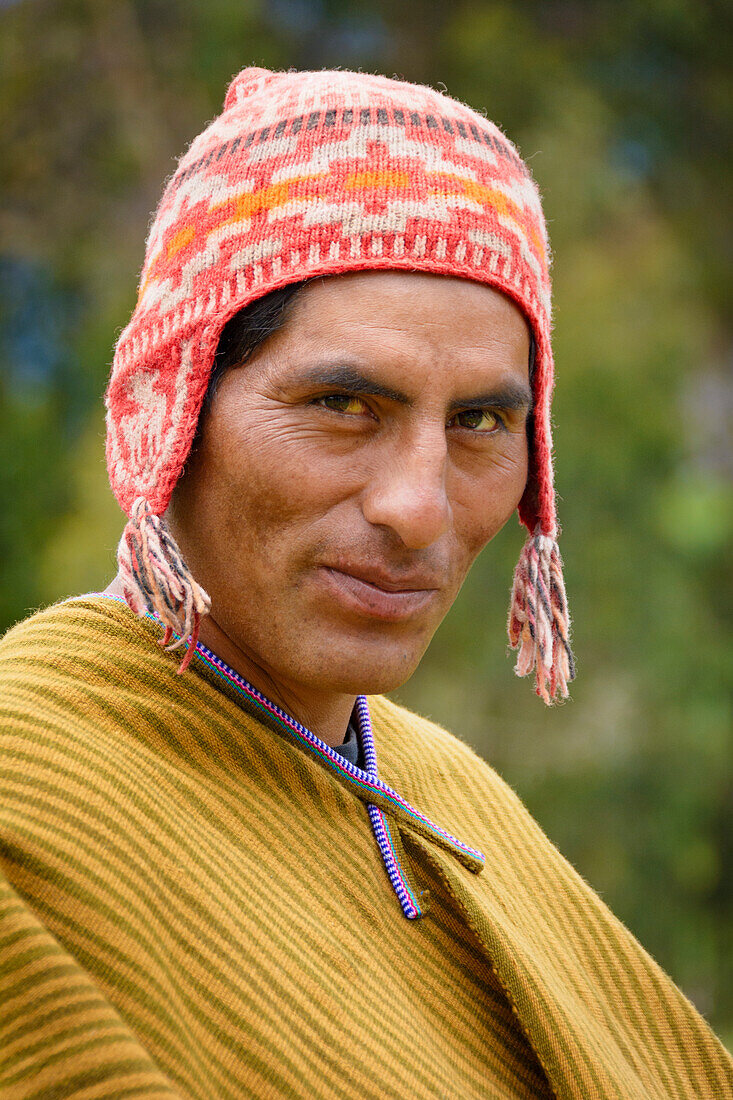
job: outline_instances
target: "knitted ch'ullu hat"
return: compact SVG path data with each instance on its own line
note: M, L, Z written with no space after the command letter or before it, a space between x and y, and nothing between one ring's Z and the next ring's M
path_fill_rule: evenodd
M117 552L128 604L139 614L154 611L166 627L165 644L195 646L200 618L210 610L209 597L191 575L162 517L189 453L222 328L235 312L275 288L314 276L370 269L430 272L464 277L495 287L518 304L531 326L535 344L534 402L529 477L518 515L529 533L515 572L508 627L519 676L536 671L536 692L547 702L566 695L575 671L569 643L569 620L558 548L551 451L550 404L553 381L547 236L538 192L522 159L496 126L464 105L429 88L377 76L338 71L280 73L248 67L232 80L222 112L192 143L168 183L150 229L136 308L117 345L107 395L107 462L112 489L129 518Z

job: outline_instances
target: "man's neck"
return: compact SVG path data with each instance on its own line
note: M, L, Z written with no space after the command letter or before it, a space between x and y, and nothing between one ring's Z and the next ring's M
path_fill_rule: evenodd
M245 679L283 710L293 717L331 747L340 746L345 740L356 697L349 695L326 695L306 690L302 691L279 682L272 674L234 643L214 619L210 615L202 618L198 640L213 652L233 670ZM105 590L105 594L124 598L124 589L119 573Z

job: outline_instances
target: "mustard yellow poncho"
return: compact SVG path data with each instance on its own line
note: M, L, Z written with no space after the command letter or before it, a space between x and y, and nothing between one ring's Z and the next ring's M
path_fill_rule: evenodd
M733 1097L733 1063L700 1015L546 838L510 789L469 747L437 726L378 697L368 700L379 779L344 763L249 696L201 653L179 678L176 658L154 644L162 629L110 598L80 597L36 614L10 631L0 643L0 1099L5 1100L284 1097L371 1099L559 1097L563 1100L660 1100ZM375 821L382 821L396 860L391 875L378 845Z

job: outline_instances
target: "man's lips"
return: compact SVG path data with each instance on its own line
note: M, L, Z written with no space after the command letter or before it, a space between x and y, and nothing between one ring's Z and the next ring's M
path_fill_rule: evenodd
M424 569L392 570L374 563L355 563L344 560L336 560L323 564L329 568L362 581L388 592L400 592L434 590L442 587L441 580L435 573L431 573Z
M433 579L415 572L399 575L371 566L355 566L341 563L337 566L324 565L319 570L320 577L330 593L345 609L364 616L394 622L409 619L419 614L438 596L439 588Z

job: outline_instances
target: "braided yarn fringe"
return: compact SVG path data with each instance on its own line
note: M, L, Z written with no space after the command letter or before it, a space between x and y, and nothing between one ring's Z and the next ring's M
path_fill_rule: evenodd
M515 672L520 676L525 676L535 669L537 695L547 704L568 696L568 683L575 678L575 663L569 640L570 622L558 544L554 538L537 533L527 539L515 570L508 624L510 647L518 651Z
M210 612L210 598L194 579L185 562L178 546L162 518L154 514L145 498L140 497L135 500L118 547L118 561L126 600L133 611L139 615L153 611L167 628L160 644L172 651L188 642L185 654L178 670L179 675L186 669L195 651L201 618ZM174 634L180 636L169 645Z

